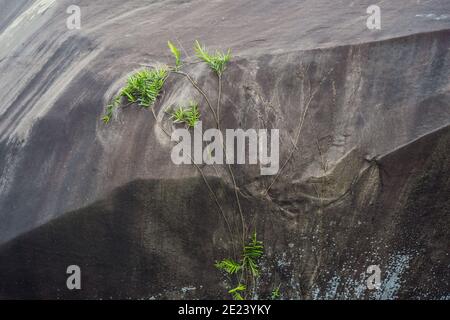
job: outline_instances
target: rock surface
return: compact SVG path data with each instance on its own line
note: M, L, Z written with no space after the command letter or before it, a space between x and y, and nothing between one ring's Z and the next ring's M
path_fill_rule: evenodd
M206 67L193 61L191 45L196 38L213 48L232 48L234 57L224 75L222 128L280 128L280 162L287 160L300 124L304 120L294 156L266 197L261 196L274 177L261 177L257 165L233 166L249 230L257 229L267 248L257 297L266 298L279 283L284 298L302 299L363 298L421 298L448 299L450 292L449 264L450 162L450 6L448 1L392 1L381 4L382 30L368 31L365 22L370 1L263 1L76 1L82 11L82 30L66 29L67 7L74 1L32 0L0 1L0 188L0 298L226 298L224 279L212 264L231 253L228 231L195 166L175 166L170 159L171 145L149 111L131 107L121 110L116 121L107 126L99 122L106 104L123 84L128 74L146 64L155 65L171 61L166 48L167 39L182 45L190 56L185 67L214 101L218 82ZM172 74L154 110L161 125L168 127L165 110L180 100L202 98L184 78ZM229 219L236 220L234 192L224 167L203 167ZM70 292L65 287L67 265L78 264L83 271L83 290ZM382 271L381 290L366 289L367 266L379 265ZM205 105L201 105L204 128L215 125Z

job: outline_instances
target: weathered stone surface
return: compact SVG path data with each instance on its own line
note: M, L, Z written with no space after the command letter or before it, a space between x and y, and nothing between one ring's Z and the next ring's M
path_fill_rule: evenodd
M172 1L113 1L79 2L83 12L81 31L65 29L66 9L70 1L0 1L0 59L0 238L0 298L220 298L226 296L221 277L211 264L230 253L227 231L195 167L173 165L170 159L171 145L148 111L131 108L120 111L119 120L106 127L99 120L105 105L125 80L127 74L142 64L167 63L166 40L178 40L192 55L191 44L197 38L212 47L232 48L235 57L224 75L224 93L221 118L223 128L279 128L281 136L281 163L287 158L302 115L306 115L294 157L271 190L269 199L260 196L273 177L260 177L258 166L234 166L238 184L248 198L242 197L249 229L257 228L268 249L260 285L260 298L268 294L273 286L281 283L284 298L449 298L448 266L449 226L450 21L448 1L432 1L412 5L409 1L393 1L382 5L382 31L373 32L365 27L365 10L370 3L346 1ZM164 110L181 99L202 99L183 77L171 76L154 111L165 126ZM235 202L225 168L205 167L205 172L211 180L228 217L236 219ZM217 81L205 67L189 60L186 68L215 100ZM82 292L70 292L65 289L65 268L71 264L81 265L84 276ZM368 291L361 277L370 264L379 264L383 272L382 291ZM205 127L214 125L205 105L201 109Z

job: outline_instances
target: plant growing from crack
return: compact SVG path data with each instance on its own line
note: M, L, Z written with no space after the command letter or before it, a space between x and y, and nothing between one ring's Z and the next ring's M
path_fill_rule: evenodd
M149 69L148 67L131 75L127 80L126 86L113 98L111 103L106 108L105 115L101 118L107 125L114 116L117 110L122 105L123 99L127 102L123 107L133 104L137 104L142 107L151 110L157 124L170 139L170 134L158 121L153 107L159 96L166 80L172 74L178 74L187 78L192 85L203 97L214 119L217 129L220 129L220 109L222 90L222 76L231 57L230 49L225 53L218 51L212 54L196 40L194 49L198 58L209 66L216 75L218 80L218 86L217 105L215 110L208 97L195 80L187 73L181 70L183 65L180 50L169 41L168 46L175 59L175 66L166 66ZM215 265L229 274L239 274L237 286L228 291L234 299L242 299L248 296L246 292L251 280L254 284L259 274L258 260L263 254L263 245L261 241L257 240L255 231L249 243L245 244L246 234L246 227L235 177L231 166L227 165L228 172L233 183L234 193L242 228L241 240L242 254L238 264L234 259L225 259ZM176 109L169 112L171 120L175 123L183 123L189 128L193 128L200 119L200 112L197 103L191 101L187 107L180 106ZM227 226L233 249L234 257L236 257L236 246L231 225L226 216L216 194L209 183L202 169L195 162L194 165L201 175L225 222ZM224 151L225 146L221 140Z
M208 65L217 78L218 82L217 104L214 108L209 97L192 76L182 70L184 66L179 49L169 41L168 46L175 59L175 65L148 69L149 66L128 78L126 86L113 98L111 103L107 106L105 114L102 119L106 123L110 122L120 106L126 107L132 104L137 104L144 108L151 110L156 123L170 139L170 134L161 124L157 118L153 107L158 98L166 80L171 75L181 75L187 79L203 98L214 120L216 128L220 130L220 123L222 87L222 78L227 65L231 58L230 50L226 53L218 51L211 53L196 40L194 48L197 58ZM235 239L237 227L233 229L216 195L202 169L194 163L226 224L233 250L233 258L228 258L216 263L216 267L235 279L229 292L234 299L242 299L250 297L251 287L255 290L255 282L259 275L259 260L263 254L263 243L256 238L256 232L252 236L250 242L246 241L246 228L239 195L243 195L239 189L231 166L227 163L226 168L232 182L238 213L240 217L242 230L239 241ZM309 92L303 101L302 110L292 141L293 146L289 151L286 159L277 174L265 189L262 199L272 202L269 192L281 176L293 158L294 153L298 148L304 124L312 102L316 97L320 87L327 80L328 75L334 70L330 70L320 81L318 88L313 88L310 80L309 87ZM186 106L182 106L168 114L174 123L182 123L192 129L200 118L200 110L197 103L191 103ZM300 193L296 195L321 203L319 204L324 207L335 203L350 193L353 187L363 173L360 173L351 183L349 188L338 196L326 198L323 193L316 190L317 196ZM279 287L272 290L271 298L275 299L281 296ZM323 167L328 172L328 165L325 160ZM256 251L248 250L257 247ZM322 151L318 150L323 159ZM253 252L253 256L248 253Z

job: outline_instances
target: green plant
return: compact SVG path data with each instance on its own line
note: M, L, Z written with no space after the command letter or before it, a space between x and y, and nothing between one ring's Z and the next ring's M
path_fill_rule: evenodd
M166 67L160 67L155 69L145 69L137 72L128 78L127 85L122 90L120 95L127 97L128 101L133 103L137 102L141 106L147 108L153 105L159 95L162 88L168 75L168 71Z
M204 97L213 115L216 122L216 126L220 131L220 111L222 91L222 74L231 58L231 51L230 49L225 53L218 51L211 55L206 48L200 44L198 40L195 41L194 49L198 58L204 62L216 73L218 80L217 108L215 112L203 91L199 89L197 84L187 75L188 78ZM234 174L231 166L227 163L227 167L231 180L233 184L237 207L241 218L242 232L242 244L244 245L246 236L245 233L245 225L242 208L237 190L238 188Z
M241 283L248 276L252 277L253 279L259 277L260 273L259 268L259 260L262 256L264 252L264 247L262 241L257 240L257 235L255 230L248 244L243 247L242 256L239 262L229 258L224 259L221 261L215 263L215 267L220 270L225 272L230 275L234 275L240 272L240 279L239 283L237 287L229 291L232 295L235 300L238 296L235 294L239 292L239 297L243 299L242 295L246 289L246 285Z
M222 90L222 75L231 57L230 49L225 53L216 50L214 54L207 52L209 51L196 40L194 47L196 56L210 67L218 77L217 110L214 109L206 93L194 79L187 73L181 70L183 64L180 51L172 42L168 41L168 46L175 60L175 66L144 69L135 73L128 78L126 84L107 106L102 120L108 124L113 117L115 112L124 100L129 103L125 106L136 103L145 108L152 107L159 95L169 74L178 74L187 78L195 89L202 95L215 121L216 126L220 131L220 110ZM237 286L227 291L236 300L242 300L256 291L256 278L260 276L259 260L262 256L264 251L263 243L257 239L256 230L246 245L246 227L239 197L238 188L232 168L228 165L228 171L233 184L237 207L241 218L242 232L241 245L242 251L239 260L225 259L215 264L216 268L223 271L235 279ZM183 123L190 128L195 127L201 117L197 103L191 101L187 107L180 106L176 109L169 112L170 116L174 123ZM238 256L231 226L217 197L201 168L194 161L194 165L201 175L219 210L227 226L230 236L234 257ZM156 123L170 139L170 134L158 121L153 108L151 110Z
M215 267L220 270L227 272L229 274L234 274L238 272L242 269L242 265L239 263L230 259L225 259L219 262L216 262Z
M193 128L197 124L200 119L200 113L198 108L198 104L194 102L190 102L188 107L183 107L179 106L178 108L171 112L171 119L172 119L174 123L185 123L189 128Z
M271 293L271 298L272 300L276 300L280 298L281 297L280 286L279 284L279 286L273 289Z
M180 106L181 107L179 107L171 112L171 119L172 119L174 123L183 123L185 120L187 116L187 114L186 109Z
M144 69L137 72L130 76L127 80L126 86L122 88L118 95L115 96L110 104L106 108L105 114L102 118L103 122L107 124L112 118L115 111L120 105L122 96L130 103L128 104L136 103L145 108L151 107L159 96L168 75L168 70L166 66L153 69Z
M239 282L238 286L228 291L232 296L234 300L244 300L243 296L240 294L242 293L246 290L246 286L240 283Z
M177 70L182 66L181 55L181 54L178 48L169 41L168 42L168 46L171 52L175 58L175 69Z
M121 96L116 96L111 103L107 105L105 113L103 117L102 116L102 121L106 124L108 124L113 117L114 115L115 110L120 106L121 98Z
M255 277L259 277L259 271L258 262L259 258L263 255L263 251L264 247L262 242L257 240L257 235L255 230L252 236L251 240L247 246L244 246L243 259L243 264L251 273Z
M207 49L203 46L196 39L194 48L198 58L205 62L209 67L217 73L220 77L225 69L226 65L230 60L231 58L231 52L229 49L226 54L217 50L214 54L210 54Z
M188 126L192 128L196 126L196 125L200 119L200 115L201 117L197 104L194 103L189 106L187 113L187 117L186 122Z

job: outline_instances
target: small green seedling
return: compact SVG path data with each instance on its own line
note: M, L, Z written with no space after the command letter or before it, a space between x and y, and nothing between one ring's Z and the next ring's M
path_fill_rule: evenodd
M127 85L122 90L120 94L128 99L129 102L133 103L137 102L141 107L147 108L153 105L159 95L162 88L168 75L167 66L154 69L145 69L137 72L128 78Z
M169 41L168 42L168 46L171 52L175 59L175 70L177 70L182 66L181 55L181 54L179 50L174 44Z
M113 117L115 112L120 105L121 100L121 96L119 95L115 97L111 103L107 105L105 114L104 115L102 118L102 121L106 124L108 124L111 120Z
M210 54L207 49L203 46L196 39L194 49L198 58L205 62L220 78L226 67L226 64L230 61L231 57L231 51L229 50L225 53L218 51L215 52L215 54Z
M280 286L279 284L279 286L273 289L271 293L271 298L272 300L276 300L280 298L281 297Z
M171 117L170 117L173 121L175 123L182 123L186 124L189 128L191 128L195 127L198 122L199 121L201 116L198 108L198 104L194 102L191 101L188 107L184 107L180 106L178 108L171 112Z
M242 257L239 263L231 259L227 258L215 263L215 267L220 270L225 272L230 275L236 274L241 272L242 276L246 274L250 274L254 278L259 277L260 273L258 264L259 260L262 256L264 251L264 247L262 241L257 240L257 235L255 230L248 244L243 248ZM229 291L232 295L235 300L243 300L242 294L246 289L245 285L239 284L237 287Z

